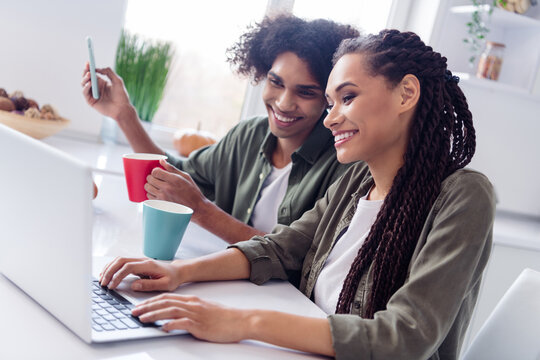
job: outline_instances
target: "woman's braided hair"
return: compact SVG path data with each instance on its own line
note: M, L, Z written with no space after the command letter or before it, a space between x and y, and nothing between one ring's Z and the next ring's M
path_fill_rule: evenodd
M447 68L447 59L422 42L415 33L384 30L378 34L343 41L333 57L334 64L343 56L350 53L361 54L371 76L383 75L391 86L395 86L408 74L416 75L420 83L421 93L411 124L410 137L404 157L404 164L398 171L368 236L352 264L341 291L335 313L349 313L360 279L373 263L373 284L365 313L366 318L372 318L377 311L384 310L389 299L405 283L411 258L429 211L440 192L442 181L449 175L469 163L475 151L475 132L465 96L457 85L459 78L453 76Z

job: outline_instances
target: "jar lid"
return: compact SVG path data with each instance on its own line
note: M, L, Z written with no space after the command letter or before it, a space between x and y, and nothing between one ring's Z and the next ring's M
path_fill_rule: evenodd
M505 48L505 44L500 43L492 41L487 41L487 43L485 44L495 47L500 47Z

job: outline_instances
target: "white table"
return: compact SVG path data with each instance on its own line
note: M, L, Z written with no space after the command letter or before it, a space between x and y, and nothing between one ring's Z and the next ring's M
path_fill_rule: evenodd
M58 321L6 278L0 274L0 319L0 360L23 359L134 359L291 359L324 358L277 347L254 341L245 341L234 344L216 344L197 340L188 334L165 338L88 345ZM94 264L94 274L98 273L106 259L117 255L132 256L142 255L141 205L128 202L124 178L118 168L97 165L96 156L120 156L127 149L117 148L109 144L93 144L79 143L79 149L73 141L53 139L63 151L68 149L72 155L83 154L80 158L97 169L95 175L100 192L94 203L93 255L98 257ZM226 305L242 308L264 308L318 317L326 317L322 311L288 282L272 281L262 286L257 286L247 281L236 281L190 284L180 287L176 292L184 294L191 294ZM226 249L227 244L198 226L190 223L176 257L188 258ZM51 274L51 291L70 285L62 283L61 274ZM116 159L107 159L106 164L118 164ZM95 155L92 159L92 150Z

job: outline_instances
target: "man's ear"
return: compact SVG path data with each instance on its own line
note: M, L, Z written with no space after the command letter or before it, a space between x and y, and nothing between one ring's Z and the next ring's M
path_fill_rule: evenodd
M401 100L401 108L403 112L405 112L415 107L419 100L420 94L420 84L418 79L415 75L407 74L403 78L399 84Z

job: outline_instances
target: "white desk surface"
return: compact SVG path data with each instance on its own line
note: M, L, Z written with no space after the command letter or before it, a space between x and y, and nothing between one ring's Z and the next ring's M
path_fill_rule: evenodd
M254 341L245 341L234 344L216 344L198 340L188 334L165 338L127 341L104 344L86 344L6 278L0 274L0 319L0 360L21 359L147 359L292 359L325 358L277 347ZM94 274L98 273L103 262L108 258L120 255L133 256L142 255L141 205L128 202L124 178L113 168L103 167L94 175L99 188L99 195L94 201L93 255L98 257L94 263ZM322 311L288 282L272 281L262 286L257 286L247 281L238 281L188 284L179 288L178 293L191 294L229 306L244 308L264 308L318 317L326 317ZM225 248L228 244L197 226L190 223L176 257L187 258L214 252ZM63 151L68 150L72 154L83 154L80 159L97 166L96 156L113 154L120 156L126 149L108 144L88 144L93 151L86 148L78 149L73 141L52 139ZM56 273L57 284L51 283L51 291L66 286ZM107 161L108 167L117 161Z

